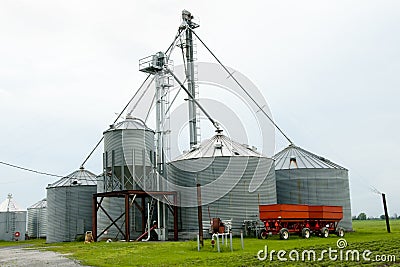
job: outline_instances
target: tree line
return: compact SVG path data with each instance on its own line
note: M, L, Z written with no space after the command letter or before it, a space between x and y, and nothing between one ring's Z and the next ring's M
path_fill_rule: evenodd
M352 219L355 220L371 220L382 219L382 220L386 219L386 216L383 214L378 217L372 217L374 216L367 217L367 214L363 212L362 212L357 216L353 216ZM390 219L400 219L400 216L396 213L394 213L391 217L390 215Z

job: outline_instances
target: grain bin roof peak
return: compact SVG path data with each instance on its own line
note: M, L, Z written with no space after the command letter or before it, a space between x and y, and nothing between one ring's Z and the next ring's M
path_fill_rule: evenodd
M0 204L0 212L6 212L11 211L9 212L20 211L24 211L13 199L11 194L8 194L7 199L6 199L1 203Z
M204 141L200 144L195 146L190 150L177 157L174 161L189 159L201 158L210 157L248 157L264 157L261 153L257 152L255 147L251 147L247 145L241 144L233 140L219 132L211 138Z
M292 169L304 169L308 168L315 169L339 169L346 170L345 168L325 158L312 153L301 148L291 143L290 145L278 153L273 157L275 161L275 170Z
M115 124L110 125L110 128L104 132L119 130L126 130L130 129L135 130L139 130L154 131L148 127L147 126L144 121L139 118L133 117L131 115L127 115L125 119L125 120L122 121Z
M47 188L59 187L78 186L88 186L97 185L96 175L93 173L81 167L81 168L53 183L54 184L49 184Z
M41 200L29 207L28 208L28 209L32 209L45 208L47 207L47 202L46 198L45 198Z

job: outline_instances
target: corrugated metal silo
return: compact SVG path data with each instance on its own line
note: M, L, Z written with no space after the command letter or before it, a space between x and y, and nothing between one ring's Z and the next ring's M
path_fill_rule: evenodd
M6 200L0 204L0 240L10 241L17 240L25 240L26 226L26 211L20 208L13 199L11 194L9 194Z
M208 211L209 210L211 218L218 217L224 220L232 219L232 230L235 235L240 233L244 220L253 220L258 218L258 204L276 204L276 196L274 164L272 159L264 156L252 148L238 143L219 133L213 137L197 146L168 164L168 178L171 183L181 186L193 188L198 183L202 186L203 222L210 221ZM194 238L198 231L197 207L194 206L195 202L185 207L186 203L180 203L179 223L180 236L184 238ZM184 192L180 192L181 201L185 199ZM196 200L196 194L186 198Z
M103 159L104 173L102 181L98 184L98 192L108 192L126 190L146 190L154 189L154 185L152 177L153 169L154 141L154 131L147 127L145 123L141 120L128 115L125 120L114 125L104 132L104 150ZM124 212L124 200L120 198L104 198L102 205L113 219L115 219ZM141 234L142 227L140 218L141 214L133 207L131 209L131 235ZM109 218L99 209L98 216L98 233L100 234L111 222ZM121 238L115 226L113 226L99 238ZM124 220L122 217L116 224L123 226Z
M343 218L339 225L347 230L352 230L351 209L348 170L320 156L314 154L294 145L290 145L274 156L275 162L275 168L277 196L278 203L287 204L333 205L343 206Z
M82 168L61 179L52 184L47 187L47 230L46 243L73 241L81 235L84 235L85 231L92 231L92 196L97 192L96 177L93 173Z
M31 206L27 209L28 219L28 226L27 224L28 236L31 238L44 238L46 237L47 225L47 202L46 198L44 199L43 199Z

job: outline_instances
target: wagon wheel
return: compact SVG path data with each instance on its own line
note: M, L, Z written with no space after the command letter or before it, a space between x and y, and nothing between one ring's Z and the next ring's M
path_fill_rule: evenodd
M302 234L301 232L303 238L307 239L310 238L311 234L311 232L309 228L303 228L302 230Z
M267 239L268 238L268 234L266 230L261 230L260 235L259 233L259 238L262 239Z
M290 234L289 233L288 229L284 228L282 228L279 233L280 234L280 238L281 240L285 240L289 239Z
M329 229L325 227L324 226L321 230L321 237L326 238L329 236Z
M344 229L340 227L339 227L336 232L336 235L339 237L344 237L345 233Z

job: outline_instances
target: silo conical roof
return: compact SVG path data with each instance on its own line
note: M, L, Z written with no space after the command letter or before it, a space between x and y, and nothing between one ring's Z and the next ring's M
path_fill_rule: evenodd
M154 131L148 127L147 126L144 121L138 118L135 118L129 115L127 115L124 121L122 121L116 124L111 125L109 129L105 131L105 132L117 130L126 130L128 129L139 130Z
M273 157L275 161L275 170L294 169L339 169L346 170L345 168L325 158L312 153L292 144L287 147L278 153Z
M211 138L204 141L200 144L195 146L189 151L179 156L172 161L177 161L181 160L201 158L214 157L235 157L239 156L246 157L264 157L261 153L257 152L255 148L250 147L247 145L241 144L220 133L218 133Z
M66 176L57 181L52 184L49 184L47 188L60 187L70 186L87 185L97 185L96 175L93 173L81 167L79 170L75 171L69 175Z
M3 201L0 205L0 212L5 212L12 211L10 212L19 211L24 211L13 199L11 194L9 194L6 200Z
M47 207L47 202L46 198L43 199L34 204L27 208L30 209L45 208Z

